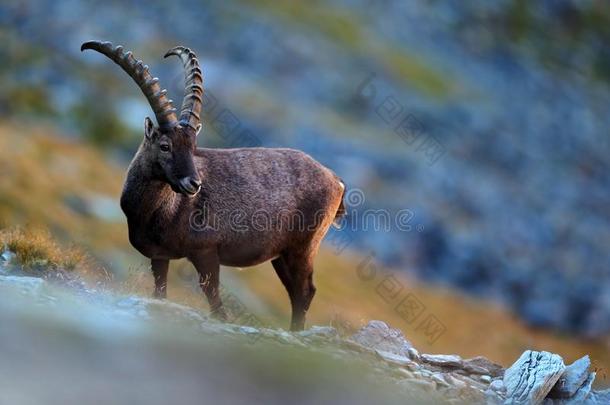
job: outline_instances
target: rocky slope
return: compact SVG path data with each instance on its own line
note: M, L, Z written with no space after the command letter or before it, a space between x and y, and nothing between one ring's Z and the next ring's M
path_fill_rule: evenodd
M463 359L455 355L420 354L400 332L379 321L371 321L354 335L342 336L331 326L315 326L300 333L244 325L217 323L191 308L170 302L135 296L123 296L102 288L91 288L73 276L39 278L24 276L12 263L15 257L6 250L0 257L0 361L0 400L15 404L45 403L70 404L93 398L100 402L127 403L135 401L151 403L183 402L207 400L226 401L233 403L313 403L457 403L477 404L522 403L569 404L576 403L603 404L610 400L610 392L593 392L591 387L595 374L588 372L589 361L585 358L566 368L558 355L528 351L508 370L482 357Z
M471 293L502 300L531 324L601 337L610 330L608 251L610 240L608 139L610 90L609 6L603 2L549 1L462 2L334 0L314 2L226 1L182 1L136 0L126 3L29 0L4 2L0 7L0 33L6 44L3 54L8 63L0 68L0 114L21 123L46 117L79 136L107 145L129 145L130 156L141 136L142 118L150 112L139 92L123 75L98 56L79 54L80 42L97 37L122 43L148 62L176 100L181 96L183 79L177 63L161 62L161 54L179 42L198 50L206 76L206 130L200 142L213 146L285 146L303 149L341 174L349 188L359 188L366 197L356 209L412 210L414 231L377 232L357 225L342 239L349 248L374 252L379 259L430 280L448 283ZM443 155L425 153L437 140Z

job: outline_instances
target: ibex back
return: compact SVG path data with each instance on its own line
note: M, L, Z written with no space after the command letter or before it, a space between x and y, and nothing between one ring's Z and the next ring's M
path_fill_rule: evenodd
M292 308L291 330L303 330L306 314L315 293L313 281L313 263L322 239L335 219L344 212L342 201L345 187L335 174L303 152L289 149L263 148L215 149L197 148L195 139L201 128L200 118L203 93L203 78L196 55L188 48L178 47L172 49L164 56L177 55L183 63L186 77L185 94L179 118L166 94L144 64L120 46L114 48L110 42L88 41L80 49L93 49L109 57L134 79L146 97L156 116L157 127L149 118L145 118L143 140L129 168L121 199L121 206L127 218L130 242L141 253L150 259L155 283L154 297L165 298L169 260L186 258L192 262L199 274L201 287L209 302L212 314L221 319L227 319L219 294L219 265L249 267L270 260L278 276L288 292Z

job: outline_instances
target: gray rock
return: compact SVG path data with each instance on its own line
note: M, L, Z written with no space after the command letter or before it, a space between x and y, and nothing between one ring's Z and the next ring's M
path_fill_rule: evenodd
M18 276L0 276L0 289L3 288L11 289L19 292L23 295L34 296L38 296L41 292L45 285L45 281L39 278L34 277Z
M15 255L14 253L9 250L4 250L0 256L0 263L5 262L3 263L8 263L12 261L14 259Z
M239 331L245 334L251 335L252 334L258 334L260 333L259 329L249 326L240 326L239 329Z
M162 300L151 298L135 296L128 297L123 297L115 301L114 305L126 315L130 314L135 317L164 319L172 322L187 321L194 322L198 324L208 319L193 308L187 306L172 302L168 300Z
M498 379L499 380L493 380L489 386L490 389L497 392L504 392L506 389L502 380Z
M419 352L413 347L412 347L407 350L410 359L415 361L419 361L420 359Z
M437 386L442 387L449 387L450 385L445 378L443 373L435 373L432 375L432 379L437 383Z
M408 358L408 357L395 354L390 352L379 350L375 350L376 355L381 359L382 359L389 363L402 366L411 366L415 363Z
M420 357L421 361L435 366L447 368L455 368L462 367L462 358L457 355L439 355L425 354L421 354Z
M489 375L493 377L497 377L502 376L504 372L504 368L500 365L497 364L482 356L478 356L470 359L463 360L463 369L472 374L484 374Z
M298 336L306 338L318 337L323 338L333 338L338 337L338 332L335 328L328 326L319 326L315 325L311 327L312 328L297 333Z
M544 400L543 405L569 405L592 404L597 404L597 402L591 402L595 400L594 392L593 394L591 390L592 384L595 379L595 373L593 372L588 375L586 379L583 383L576 391L572 397L568 398L558 398L554 399L548 397ZM600 402L606 405L610 402Z
M278 330L280 331L273 331L272 336L278 341L282 343L294 345L299 346L305 346L305 344L303 343L298 339L291 333L283 330Z
M548 395L549 398L569 398L575 395L575 394L583 384L588 379L589 375L588 371L591 363L588 355L577 360L566 368L563 374Z
M564 372L565 366L561 357L553 353L527 350L520 357L511 367L506 370L503 381L507 391L507 398L504 404L527 404L536 405L541 403Z
M484 391L485 399L485 404L488 405L498 405L502 404L502 399L498 394L498 393L490 389L488 389Z
M470 376L466 376L458 373L452 373L452 378L455 380L459 380L463 382L470 387L483 391L489 387L489 384L486 384L478 380L477 380Z
M444 377L447 383L459 389L465 388L468 384L464 381L448 374L445 374Z
M478 378L482 381L486 383L491 383L491 379L492 380L490 376L488 375L482 375Z
M574 405L583 403L588 397L591 391L592 385L595 379L596 374L595 372L591 372L581 386L575 393L572 397L565 401L565 405Z
M397 329L391 328L385 323L381 321L373 320L363 327L357 333L350 337L350 340L360 345L368 348L392 353L407 357L409 357L408 351L412 346L410 342L406 340L401 331Z
M585 402L586 405L605 405L610 404L610 389L606 389L608 390L600 391L592 391L589 396Z

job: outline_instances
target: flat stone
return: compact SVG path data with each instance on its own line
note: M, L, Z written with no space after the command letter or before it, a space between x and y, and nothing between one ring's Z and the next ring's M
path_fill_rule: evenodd
M240 326L239 329L240 332L247 334L257 334L261 332L256 328L248 326Z
M467 371L472 374L484 374L489 375L493 377L498 377L503 375L504 369L501 365L494 363L488 359L482 356L478 356L470 359L463 360L463 368Z
M485 368L479 366L473 365L469 365L463 364L463 369L464 367L465 374L473 375L488 375L490 371Z
M380 350L375 350L376 355L381 359L389 363L401 366L410 366L413 362L407 357L399 355L393 353Z
M421 354L420 357L421 361L438 367L455 368L462 367L462 358L457 355L439 355L425 354Z
M445 374L444 377L448 384L455 387L459 389L465 388L468 384L462 380L459 379L454 377L449 374Z
M397 329L391 328L385 323L374 319L349 338L350 340L362 346L376 350L380 350L404 356L409 358L408 349L412 347L411 343L406 339L401 331Z
M527 350L520 357L511 367L506 370L503 380L507 390L507 398L504 404L521 404L536 405L540 404L564 372L565 366L561 357L555 354L543 351L542 352Z
M335 328L328 326L319 326L315 325L311 327L312 328L296 333L301 337L308 338L312 337L329 338L334 338L338 336L338 332Z
M558 381L548 395L549 398L569 398L575 395L575 394L588 378L590 374L588 372L591 363L588 355L577 360L566 368L564 372Z

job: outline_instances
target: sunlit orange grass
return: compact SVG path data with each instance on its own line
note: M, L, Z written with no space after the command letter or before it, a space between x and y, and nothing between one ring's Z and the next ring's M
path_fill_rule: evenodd
M11 228L0 230L0 249L12 252L16 256L12 264L28 274L43 276L51 272L60 271L75 272L84 279L88 279L97 281L108 280L109 276L105 270L100 266L81 248L74 245L68 246L61 246L48 231L42 228Z
M86 257L85 253L81 250L75 247L65 248L60 247L52 237L48 231L42 229L34 230L28 229L14 228L0 231L0 244L15 254L19 265L25 268L38 267L47 267L51 269L55 269L74 270L77 266L85 261Z
M95 193L113 198L118 202L124 173L112 164L100 153L85 145L70 141L52 133L48 128L17 126L4 122L0 127L0 209L0 226L10 226L28 224L46 227L63 239L76 239L78 234L79 243L102 248L111 248L127 244L125 225L121 223L110 223L74 210L65 201L70 196L84 196L90 193Z

